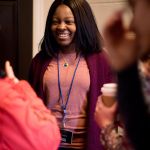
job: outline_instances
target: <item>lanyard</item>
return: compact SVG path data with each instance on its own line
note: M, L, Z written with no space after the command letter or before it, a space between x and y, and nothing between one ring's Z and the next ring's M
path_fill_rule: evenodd
M71 91L73 84L77 69L80 61L81 55L80 55L77 63L74 71L72 79L70 85L67 96L66 102L64 105L64 99L63 98L61 86L60 79L60 71L59 58L59 54L57 58L58 73L58 85L59 89L60 97L62 101L62 105L63 115L63 124L65 119L66 114L66 110L68 103L70 97Z

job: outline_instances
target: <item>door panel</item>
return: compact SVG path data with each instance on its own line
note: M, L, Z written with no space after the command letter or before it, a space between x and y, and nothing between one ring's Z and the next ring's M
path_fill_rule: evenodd
M12 2L6 1L0 1L0 65L3 69L5 60L10 60L11 63L16 73L18 73L18 69L17 62L18 62L17 57L18 49L17 44L18 46L18 39L17 41L18 36L17 27L18 29L17 18L17 5L16 1L10 1Z
M0 67L4 67L4 64L5 60L10 60L11 63L14 69L16 76L21 79L27 79L28 72L30 63L32 58L32 16L33 4L32 0L0 0Z

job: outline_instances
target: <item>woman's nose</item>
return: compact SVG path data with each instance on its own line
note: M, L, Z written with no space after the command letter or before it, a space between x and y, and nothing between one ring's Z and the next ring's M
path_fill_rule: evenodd
M61 22L57 27L57 29L62 30L66 29L66 26L64 22Z

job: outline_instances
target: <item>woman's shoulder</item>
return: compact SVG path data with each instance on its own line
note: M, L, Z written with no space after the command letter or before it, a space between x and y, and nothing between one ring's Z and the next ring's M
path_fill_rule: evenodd
M104 47L99 54L99 57L102 59L107 60L108 53L106 49Z
M34 56L32 60L32 64L44 64L48 61L52 59L48 56L47 57L47 53L46 55L43 51L38 52L35 56Z
M99 53L93 53L95 54L91 55L91 59L95 59L97 62L105 64L109 64L108 61L107 57L108 55L107 51L105 51L107 50L103 48Z
M40 51L33 57L32 61L33 60L40 60L44 59L44 56L46 59L46 54L45 56L44 52Z

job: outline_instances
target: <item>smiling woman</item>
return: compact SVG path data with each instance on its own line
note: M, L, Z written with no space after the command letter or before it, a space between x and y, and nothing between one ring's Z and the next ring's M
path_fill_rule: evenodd
M101 86L105 83L113 81L113 75L105 58L105 54L102 50L101 41L101 37L91 9L86 0L55 0L51 6L47 17L46 26L44 35L41 46L41 51L33 58L30 70L29 80L39 96L42 98L46 106L51 109L57 120L60 128L62 139L59 150L67 149L70 150L74 149L99 150L104 150L100 142L99 137L100 130L95 121L94 120L94 115L96 102L99 95Z
M68 6L64 5L60 5L56 10L53 17L52 22L51 30L53 34L54 37L59 45L63 47L69 46L70 47L72 43L74 45L73 41L75 34L76 30L76 26L73 14L71 10ZM63 49L65 50L67 48Z

